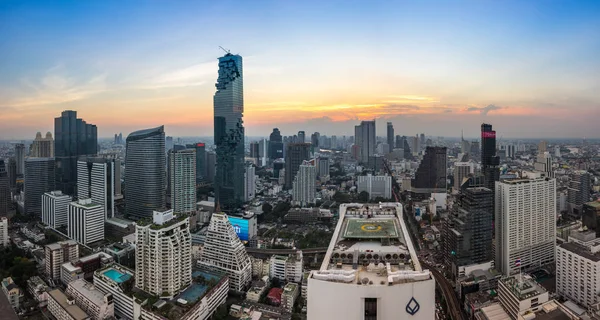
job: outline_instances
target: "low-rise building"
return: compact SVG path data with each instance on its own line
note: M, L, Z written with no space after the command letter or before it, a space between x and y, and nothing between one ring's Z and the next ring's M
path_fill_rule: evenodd
M246 295L246 300L248 300L254 302L259 302L260 299L267 289L269 284L269 280L267 276L263 276L261 280L253 281Z
M43 307L47 305L48 295L47 291L48 287L46 283L38 276L34 276L27 280L27 286L28 291L33 298L38 302L38 307Z
M75 300L73 298L69 297L59 289L55 289L48 292L48 311L58 320L85 320L92 319L88 314L75 304Z
M562 244L556 247L556 291L559 296L569 299L584 307L589 308L597 302L600 294L600 239L595 238L595 232L592 232L593 241L581 242L574 241ZM573 240L573 236L568 238Z
M301 250L296 252L298 253L287 256L275 255L271 257L269 264L270 270L269 274L271 279L276 278L281 281L301 283L303 274L303 259Z
M114 259L108 254L103 252L99 252L94 254L77 259L77 260L64 263L61 267L61 280L64 285L68 285L72 281L83 279L90 281L92 281L94 271L100 268L102 268L113 263Z
M69 283L67 287L66 293L75 300L75 303L93 319L98 320L107 319L114 316L114 310L113 297L111 293L104 293L96 289L94 285L82 279L78 279Z
M20 309L23 298L23 293L21 289L16 285L11 277L9 277L2 280L2 289L8 300L11 306L16 310Z
M55 280L60 279L61 275L61 267L65 262L74 261L79 258L79 247L77 242L73 240L64 241L50 244L45 246L45 267L46 275L51 279Z
M108 254L113 258L114 262L130 268L135 268L135 245L128 243L114 243L104 249L104 252Z
M281 304L281 299L283 291L283 289L279 288L272 288L267 295L267 299L271 305L278 306L282 305Z
M289 283L284 286L283 291L281 297L281 306L290 312L293 312L294 305L299 293L299 285L295 283Z
M498 292L499 300L505 310L512 319L516 319L525 312L536 312L540 310L543 304L549 301L549 293L527 274L518 274L518 275L507 277L498 281Z

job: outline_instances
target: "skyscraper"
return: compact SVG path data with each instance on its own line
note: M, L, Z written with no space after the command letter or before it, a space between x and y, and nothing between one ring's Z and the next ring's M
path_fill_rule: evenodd
M320 146L319 145L320 133L318 132L314 132L311 136L311 143L313 148L316 149Z
M238 292L243 292L251 281L252 275L252 264L244 246L233 228L226 214L220 213L214 213L211 218L204 244L203 253L199 262L200 267L228 274L230 290Z
M10 197L10 186L9 179L4 160L0 158L0 216L4 216L8 214L9 209L11 200Z
M362 163L368 163L369 157L375 154L376 140L376 125L375 120L371 121L362 121L360 125L355 126L355 145L359 145L360 153L359 161Z
M245 176L244 174L245 182L245 201L249 201L254 199L256 192L256 181L255 168L253 165L249 165L246 167Z
M118 175L120 174L121 160L112 158L94 157L89 157L83 156L79 158L78 165L77 178L78 182L77 187L77 198L84 199L90 198L94 204L102 205L105 218L112 218L115 214L115 199L118 195L116 186L121 184Z
M51 133L47 131L45 138L42 138L41 134L42 133L38 132L35 139L31 145L31 149L30 154L31 157L54 157L54 140Z
M136 228L136 262L135 275L136 287L149 293L162 297L172 298L190 285L192 281L191 235L189 225L189 218L184 215L174 216L172 209L165 211L154 211L152 223L138 224Z
M103 205L94 203L88 198L69 203L68 209L68 220L67 227L69 239L70 238L86 245L95 242L100 241L104 239L105 223L105 215Z
M223 208L232 209L239 207L244 201L244 158L245 154L243 118L244 107L243 92L243 69L241 56L228 53L224 56L219 58L219 68L216 86L217 91L214 96L214 135L216 150L216 172L214 184L215 194L215 201L220 204Z
M276 159L283 158L283 142L281 134L278 128L274 128L269 138L269 157L272 161Z
M176 214L186 213L190 213L195 210L197 201L195 184L196 178L196 154L194 149L186 149L182 150L173 150L169 151L171 190L171 207Z
M16 190L17 184L17 166L16 162L15 157L12 157L8 159L8 163L7 168L9 182L10 190L12 191Z
M56 191L51 191L43 194L42 199L42 222L48 226L56 229L68 225L68 215L69 205L72 201L72 197L64 194L58 190Z
M294 178L298 171L300 166L304 160L308 160L310 156L310 144L304 143L292 143L287 145L285 157L285 189L291 189Z
M55 118L55 141L56 177L56 188L70 195L76 195L75 190L77 182L77 163L79 155L91 155L96 154L98 149L97 138L97 126L86 123L84 120L77 118L77 112L68 110L62 112L60 117Z
M16 171L17 175L24 175L25 165L24 161L25 161L25 145L20 143L15 145L15 153L16 167Z
M131 133L126 139L125 183L125 202L127 214L137 218L148 218L152 216L153 210L165 207L165 195L166 177L165 173L166 161L164 152L165 146L165 139L164 126L154 128L141 130Z
M422 160L415 174L415 177L412 181L412 191L418 193L446 192L447 162L447 151L446 147L427 147Z
M495 222L496 252L495 267L505 275L510 275L514 273L518 273L520 269L525 271L555 262L556 220L556 180L546 177L544 173L536 173L527 178L507 180L496 182L495 195Z
M24 210L26 214L32 214L41 216L41 212L42 194L55 190L55 160L52 158L28 158L25 162L25 176L24 189L25 193L24 206Z
M191 149L196 149L196 184L200 183L206 179L206 150L205 143L199 142L198 143L187 145L186 148Z
M299 143L303 143L307 142L305 140L305 135L306 137L305 131L299 131L297 137L297 141L295 141Z
M387 142L389 149L389 153L391 153L393 151L395 143L394 138L394 128L392 122L387 122Z
M498 168L499 164L499 158L496 154L496 132L492 129L492 125L483 123L481 126L481 156L482 172L484 176L484 186L493 191L495 190L495 182L499 180L500 173Z
M479 187L462 189L458 195L457 200L449 217L443 221L442 225L443 241L443 251L445 263L454 276L458 276L458 267L489 262L494 260L492 248L492 243L494 203L493 201L494 195L490 189Z
M590 195L592 183L590 174L585 171L581 170L573 172L570 176L570 179L568 187L568 197L567 201L570 209L570 213L573 217L578 218L581 216L583 204L590 200Z
M303 206L315 203L316 175L316 169L314 165L308 161L303 161L298 170L293 182L293 188L292 197L293 201L298 203Z
M455 191L459 191L464 180L466 178L471 174L474 173L474 167L473 163L469 162L455 162L454 165L454 189Z

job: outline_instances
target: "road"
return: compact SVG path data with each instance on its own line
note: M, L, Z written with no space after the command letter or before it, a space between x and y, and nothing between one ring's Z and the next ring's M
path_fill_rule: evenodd
M464 319L463 315L461 311L460 304L456 295L449 281L438 271L433 267L422 261L421 260L421 265L425 268L430 270L439 286L440 287L445 298L449 313L454 320L462 320Z
M461 310L460 304L451 284L441 273L432 266L421 260L420 261L421 265L425 268L430 270L434 277L441 290L446 302L448 309L449 315L450 313L452 319L457 320L463 320L464 318ZM396 188L396 184L394 183L392 188L392 192L396 202L401 202L397 192ZM384 166L386 171L389 175L393 176L391 171L388 165L387 161L384 161ZM420 241L418 237L412 238Z

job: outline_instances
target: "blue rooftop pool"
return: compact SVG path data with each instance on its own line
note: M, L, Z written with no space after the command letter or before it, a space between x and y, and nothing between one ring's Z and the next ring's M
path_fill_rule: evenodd
M194 303L198 300L204 295L208 288L207 286L195 283L194 283L178 296L178 298L183 299L189 302L190 303Z
M121 272L115 269L110 269L106 271L103 274L112 280L118 283L121 283L126 281L130 279L131 275L124 273Z

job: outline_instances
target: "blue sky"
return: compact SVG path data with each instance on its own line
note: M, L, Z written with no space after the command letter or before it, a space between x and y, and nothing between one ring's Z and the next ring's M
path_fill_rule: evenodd
M351 134L358 120L375 118L393 122L400 134L458 135L461 129L475 137L480 121L490 122L507 137L600 137L595 120L600 113L600 1L410 1L194 1L4 1L0 3L0 118L6 125L0 126L0 138L32 138L37 131L52 131L53 118L66 109L77 110L81 118L98 125L101 136L165 124L170 135L208 135L212 133L212 99L220 45L244 56L245 121L249 135L267 134L273 127L288 128L291 134L298 130L315 131L327 125L331 134Z

